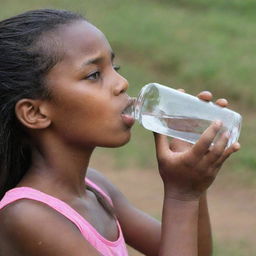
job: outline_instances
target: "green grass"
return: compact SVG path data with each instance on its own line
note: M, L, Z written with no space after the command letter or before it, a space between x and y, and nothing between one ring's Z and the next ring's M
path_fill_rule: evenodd
M49 0L41 1L23 0L1 1L0 17L4 18L29 9L40 8L57 8L73 10L82 13L105 33L117 55L117 61L122 67L121 72L130 82L129 94L136 95L144 84L154 81L177 88L185 88L188 93L195 94L203 90L211 90L215 98L224 97L231 101L230 108L243 113L244 121L241 136L242 149L227 167L240 171L254 171L256 166L253 150L256 140L254 134L254 113L256 109L256 91L255 87L256 81L255 71L256 61L255 55L256 33L255 27L256 17L252 11L256 4L251 0L218 0L214 1L196 0L176 0L172 1L164 0L157 1L139 0L105 0L72 1L66 0ZM105 150L115 157L117 165L121 167L130 164L135 164L146 167L155 163L154 157L150 157L154 151L151 133L136 125L131 143L121 149ZM99 153L105 152L102 148Z
M129 80L132 88L129 92L134 93L144 84L151 81L155 81L175 87L184 87L189 93L196 93L201 90L210 90L218 97L225 97L235 103L256 108L256 97L254 69L256 62L255 54L256 36L255 24L256 18L251 12L255 5L254 1L247 0L241 1L228 1L224 0L212 1L194 0L172 1L122 0L122 4L117 0L98 0L82 1L54 0L36 1L26 0L22 1L14 0L12 1L4 1L1 5L4 11L0 12L0 17L5 17L28 9L49 7L69 9L83 13L107 35L123 66L123 72Z

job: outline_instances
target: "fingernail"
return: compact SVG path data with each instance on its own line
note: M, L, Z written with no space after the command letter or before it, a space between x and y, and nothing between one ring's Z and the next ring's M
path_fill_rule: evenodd
M234 142L234 148L236 151L240 149L241 145L240 147L240 143L236 142L235 144Z
M221 127L222 123L220 120L216 120L214 123L217 128Z

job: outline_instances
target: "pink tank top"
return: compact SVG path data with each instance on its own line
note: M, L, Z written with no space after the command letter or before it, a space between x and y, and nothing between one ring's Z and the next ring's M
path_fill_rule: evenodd
M97 250L104 256L128 256L126 246L119 222L117 221L119 236L116 241L110 241L105 238L100 234L98 233L96 229L77 212L67 204L59 199L56 198L32 188L28 187L18 187L8 191L5 195L0 202L0 209L11 203L20 199L30 199L38 201L43 203L54 209L63 215L77 226L81 233L88 242ZM86 183L97 190L112 204L112 201L108 195L99 187L94 183L87 178L86 179Z

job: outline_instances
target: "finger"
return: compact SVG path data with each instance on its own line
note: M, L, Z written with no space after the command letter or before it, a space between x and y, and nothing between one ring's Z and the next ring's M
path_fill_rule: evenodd
M179 91L185 93L185 90L182 88L178 88L180 89L176 89Z
M229 102L225 99L224 98L216 100L216 102L215 103L220 106L223 107L227 107L228 103Z
M160 134L154 132L154 136L156 149L156 153L158 158L162 158L166 153L166 152L170 151L169 146L169 144L167 136Z
M212 96L211 92L207 91L203 91L201 92L196 96L200 99L206 101L211 101L212 100Z
M224 153L218 161L216 162L215 167L215 168L219 168L230 155L238 151L239 151L240 147L240 144L237 142L233 144L228 148L226 149Z
M202 135L196 144L194 144L191 151L192 153L191 157L195 159L195 161L197 161L201 158L208 152L209 148L213 141L216 135L220 129L222 125L221 121L215 121L210 125Z
M213 146L211 147L210 148L209 153L208 151L207 156L205 159L207 165L211 165L212 164L222 157L223 154L225 150L227 144L230 137L230 136L229 132L224 132L215 142Z

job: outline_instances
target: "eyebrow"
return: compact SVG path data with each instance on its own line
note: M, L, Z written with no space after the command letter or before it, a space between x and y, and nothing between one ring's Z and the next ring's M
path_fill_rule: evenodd
M101 62L102 62L103 58L104 57L94 57L96 58L92 58L88 60L83 63L82 64L80 68L82 68L87 65L93 64L97 64ZM113 61L115 57L115 54L112 50L110 53L111 61Z

